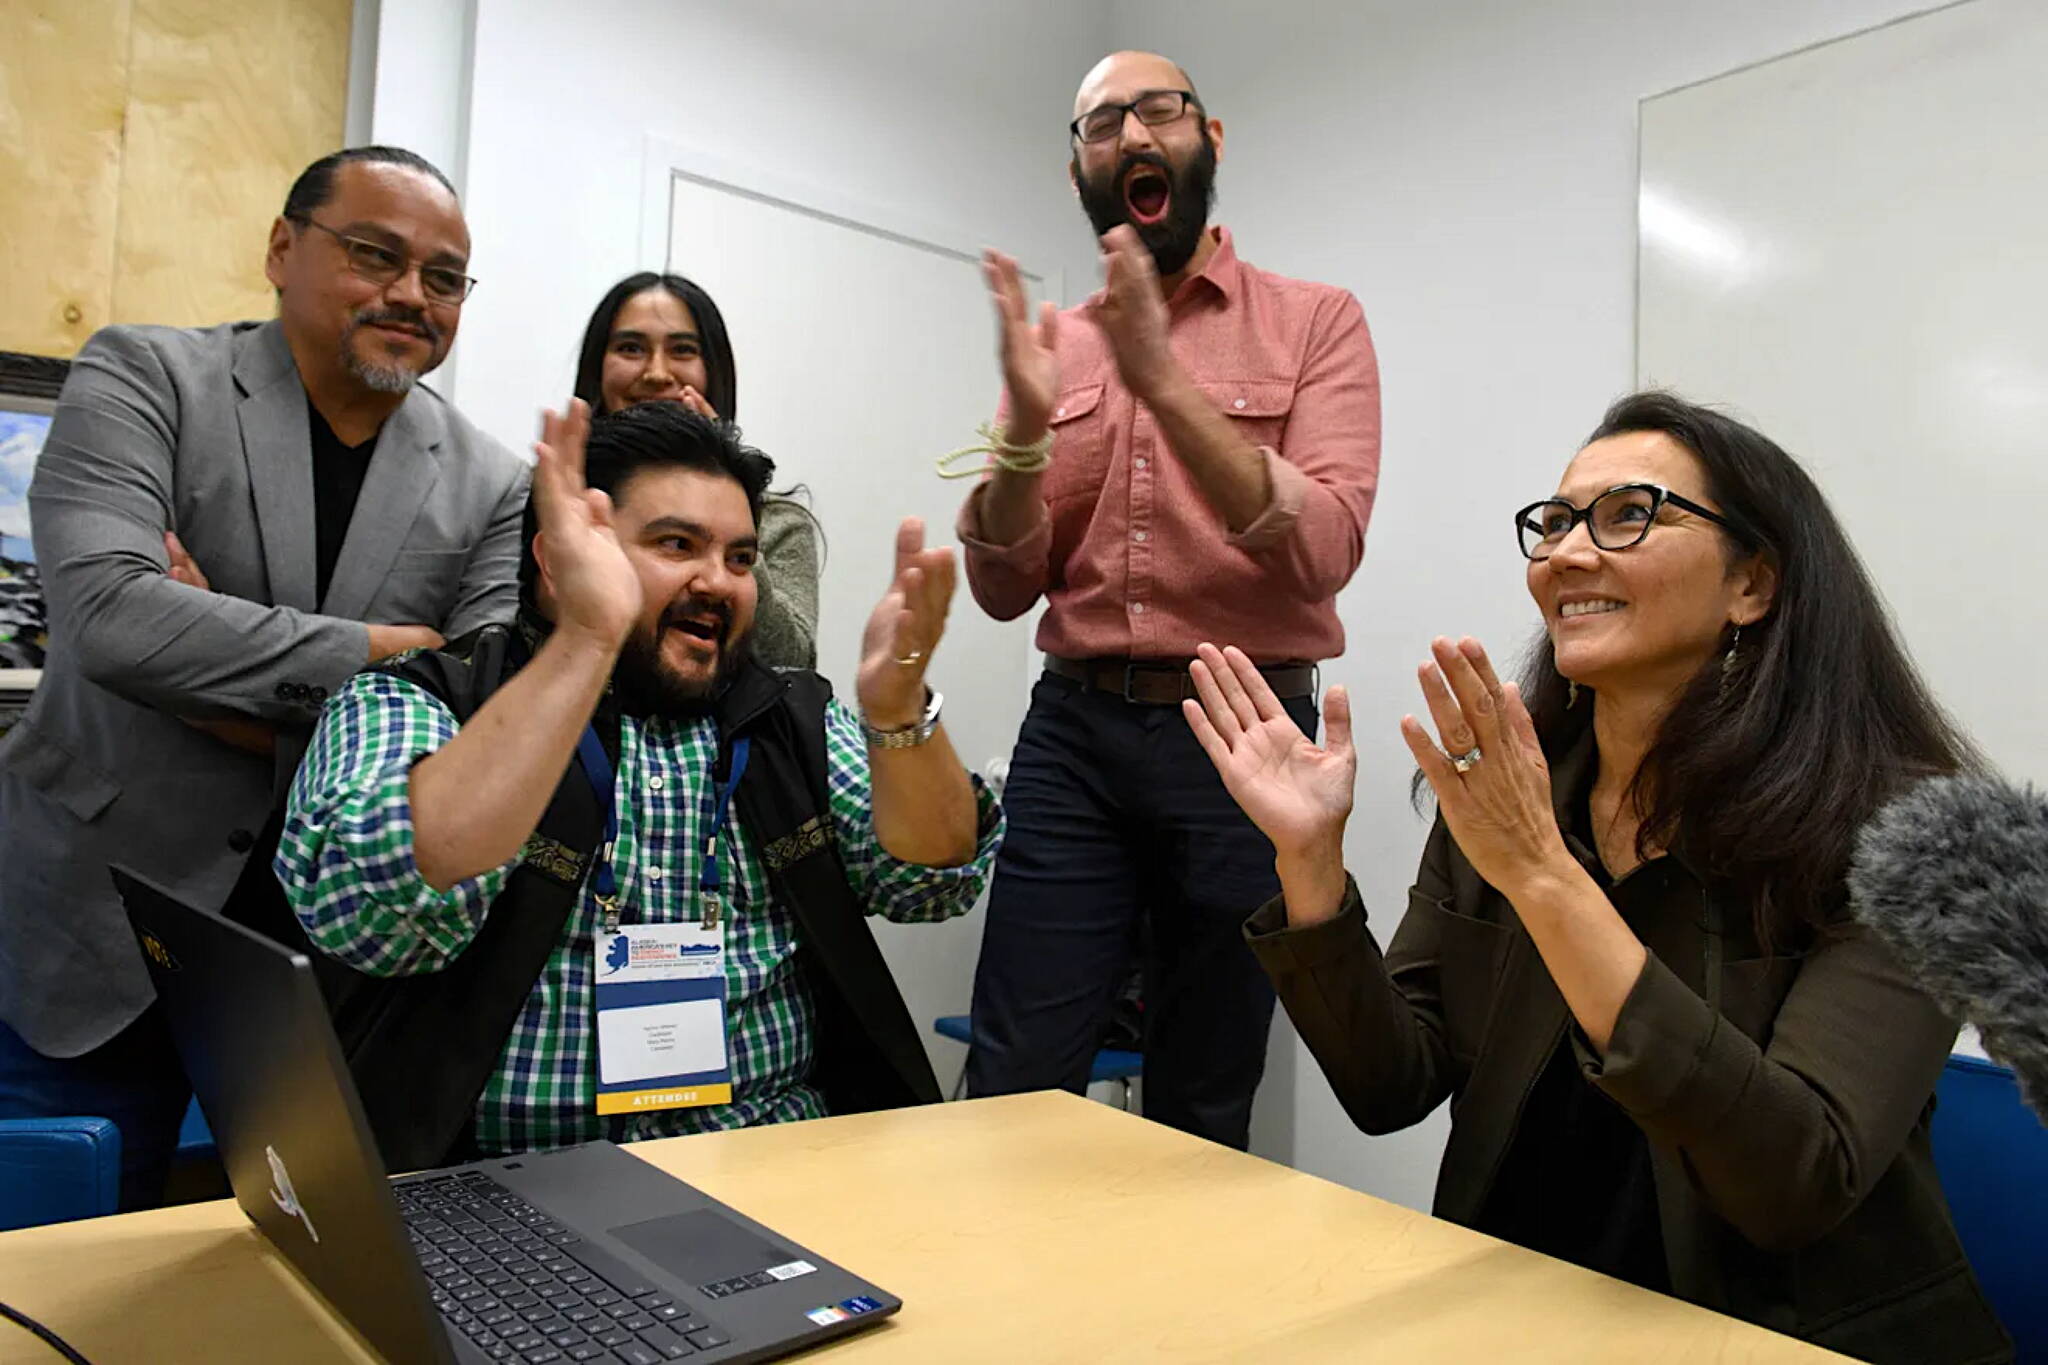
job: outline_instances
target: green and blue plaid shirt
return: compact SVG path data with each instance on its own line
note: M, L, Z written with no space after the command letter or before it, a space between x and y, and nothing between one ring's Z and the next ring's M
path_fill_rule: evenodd
M813 1053L812 1006L797 969L795 915L776 901L747 832L731 820L724 836L728 868L724 931L728 1042L734 1094L729 1104L603 1119L595 1112L594 935L602 916L588 882L550 960L534 987L478 1103L476 1141L489 1154L544 1149L605 1137L632 1140L822 1116L822 1098L807 1081ZM393 976L436 971L468 947L517 860L441 892L428 885L417 870L409 787L410 769L456 734L457 721L437 697L381 672L354 678L327 706L293 787L275 868L293 908L317 948L368 975ZM717 733L715 722L622 717L615 794L619 826L613 861L624 923L694 921ZM966 913L988 880L1004 826L1000 808L977 780L980 837L973 861L952 870L902 863L881 849L873 829L868 756L858 720L835 699L826 716L830 820L851 887L871 912L899 922L939 921Z

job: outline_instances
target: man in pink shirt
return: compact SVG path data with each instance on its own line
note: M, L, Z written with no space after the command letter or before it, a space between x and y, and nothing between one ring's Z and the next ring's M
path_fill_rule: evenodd
M1230 233L1207 223L1223 136L1180 67L1158 55L1128 52L1106 57L1085 79L1075 101L1070 176L1102 243L1106 286L1078 309L1030 311L1014 261L991 251L984 266L1001 325L1002 453L963 506L958 528L973 596L996 619L1012 619L1047 598L1038 644L1049 657L1015 750L1006 796L1011 832L999 858L974 993L969 1092L980 1095L1062 1086L1079 1091L1134 950L1142 950L1146 1116L1242 1149L1263 1061L1274 996L1240 936L1243 917L1277 892L1270 846L1227 796L1179 713L1196 644L1234 642L1260 664L1297 724L1314 734L1316 665L1344 647L1333 599L1359 565L1377 480L1380 423L1376 361L1360 305L1345 290L1261 272L1238 259ZM1023 452L1051 433L1049 465Z

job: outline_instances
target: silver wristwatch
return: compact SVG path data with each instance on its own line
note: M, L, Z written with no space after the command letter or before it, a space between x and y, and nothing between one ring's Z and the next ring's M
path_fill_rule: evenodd
M900 729L888 730L878 729L867 722L865 715L861 716L861 725L869 747L891 749L921 746L929 740L937 727L943 702L942 694L926 685L927 702L922 717L911 725Z

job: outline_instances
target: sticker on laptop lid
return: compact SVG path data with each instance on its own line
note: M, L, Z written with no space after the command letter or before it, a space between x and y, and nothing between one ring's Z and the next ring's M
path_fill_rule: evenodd
M868 1296L860 1296L843 1301L837 1305L823 1306L804 1315L818 1326L831 1325L855 1317L880 1310L884 1306L880 1301Z
M817 1268L807 1261L797 1260L781 1265L768 1268L764 1273L779 1281L785 1281L816 1272Z

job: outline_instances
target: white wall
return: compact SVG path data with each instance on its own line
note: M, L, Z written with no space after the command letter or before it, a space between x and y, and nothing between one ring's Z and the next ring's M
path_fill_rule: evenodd
M465 188L479 287L465 311L457 401L476 421L522 449L530 442L537 408L567 395L582 327L602 291L626 273L653 266L639 251L642 139L651 133L961 233L1057 264L1088 262L1086 227L1066 187L1064 126L1078 77L1099 53L1103 14L1087 0L1051 0L1026 6L893 0L847 5L811 0L577 0L476 0ZM858 330L848 327L849 357L859 355ZM998 387L990 338L989 400ZM747 357L739 356L743 401Z
M1265 267L1345 285L1361 298L1379 349L1385 396L1385 469L1363 569L1340 602L1350 648L1324 678L1350 684L1360 731L1361 775L1347 852L1383 937L1393 929L1425 830L1405 801L1410 764L1395 727L1401 714L1420 709L1413 675L1433 634L1475 633L1500 655L1517 655L1536 625L1508 527L1512 508L1545 492L1608 401L1631 386L1633 355L1637 101L1641 98L1929 7L1915 0L1380 0L1336 0L1258 7L1231 0L1117 0L1114 44L1160 49L1184 63L1227 132L1217 209L1249 259ZM1419 1207L1427 1207L1447 1120L1442 1113L1408 1134L1370 1140L1355 1132L1305 1053L1297 1059L1291 1155L1300 1168Z

